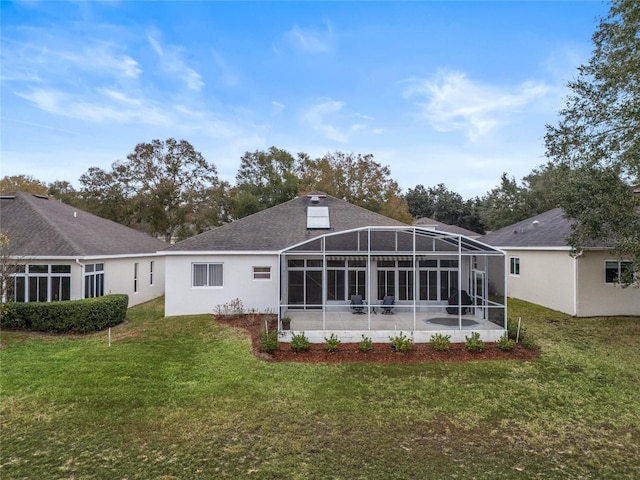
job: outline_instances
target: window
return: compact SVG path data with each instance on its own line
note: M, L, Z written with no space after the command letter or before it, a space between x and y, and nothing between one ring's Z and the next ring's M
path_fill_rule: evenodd
M154 273L154 261L150 261L150 286L153 286L154 282L154 277L153 279Z
M419 299L430 301L446 301L458 288L458 268L459 264L458 260L452 259L429 259L429 260L419 260Z
M104 295L104 263L99 263L97 264L86 264L84 270L85 271L84 278L85 287L84 298L90 298L99 297Z
M253 267L253 279L256 280L271 280L271 267Z
M510 257L510 274L516 276L520 275L520 258L518 257Z
M605 284L613 284L617 283L620 278L623 274L628 274L632 267L632 261L619 261L611 260L609 261L605 261Z
M13 290L12 295L15 301L20 302L44 302L66 300L70 300L71 284L71 265L60 265L35 264L31 265L22 265L17 267L12 275L13 281L11 286Z
M199 263L197 264L193 264L193 268L192 287L223 287L223 263Z
M137 293L138 292L138 288L139 268L139 264L140 263L136 262L134 264L134 282L133 289L134 293Z

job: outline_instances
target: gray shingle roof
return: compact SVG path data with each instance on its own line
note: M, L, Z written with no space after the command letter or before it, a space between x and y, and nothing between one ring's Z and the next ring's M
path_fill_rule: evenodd
M569 247L566 239L570 232L571 226L571 221L564 217L563 209L556 208L543 213L495 231L481 237L477 240L496 247Z
M168 251L278 251L324 234L371 226L407 226L406 224L354 205L342 200L320 193L319 203L312 204L309 196L303 196L213 229L169 247ZM325 206L329 207L330 229L307 229L307 206Z
M0 196L0 229L10 237L12 255L25 257L34 256L72 256L117 255L154 253L167 247L166 243L144 233L117 223L94 215L54 199L22 192Z
M422 217L413 224L416 226L423 227L427 228L432 227L437 231L457 234L466 236L472 238L476 238L480 237L480 234L467 229L461 227L440 222L427 217Z

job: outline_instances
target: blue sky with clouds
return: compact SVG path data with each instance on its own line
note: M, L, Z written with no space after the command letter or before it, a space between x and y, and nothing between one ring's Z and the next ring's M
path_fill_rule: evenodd
M483 2L163 2L1 1L1 176L27 174L46 182L66 179L79 188L78 177L94 165L108 170L113 161L125 159L137 143L169 138L186 139L217 167L220 177L233 182L243 152L277 147L318 157L333 151L372 153L376 161L388 166L403 190L442 183L465 198L482 195L499 183L502 171L519 179L544 162L544 124L555 123L566 92L566 83L589 58L598 18L607 15L608 5L599 1Z

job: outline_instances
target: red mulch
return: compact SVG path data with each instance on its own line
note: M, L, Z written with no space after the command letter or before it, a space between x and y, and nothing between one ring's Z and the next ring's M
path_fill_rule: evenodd
M360 352L358 343L341 343L336 352L331 353L326 351L324 344L311 344L310 350L305 352L294 352L288 343L280 342L278 350L270 354L261 351L260 336L267 318L270 329L275 329L276 325L275 321L271 316L256 314L258 315L234 315L214 316L215 320L226 325L245 329L251 335L254 355L264 360L276 362L338 363L346 362L411 364L440 361L454 362L484 360L512 360L529 361L539 357L539 350L526 349L519 343L513 350L505 352L498 349L493 342L485 342L485 351L476 353L468 351L463 343L453 343L449 352L438 352L433 349L430 344L414 344L411 351L403 353L393 351L389 343L377 343L373 345L373 350L369 352Z

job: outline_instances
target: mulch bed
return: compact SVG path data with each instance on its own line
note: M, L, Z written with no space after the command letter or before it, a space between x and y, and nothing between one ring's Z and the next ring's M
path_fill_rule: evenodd
M245 329L251 337L254 355L263 360L275 362L337 363L380 363L411 364L442 361L451 362L458 362L484 360L512 360L529 361L539 357L539 350L526 349L519 343L513 350L505 352L498 349L494 343L486 342L484 352L469 352L463 343L453 343L449 352L436 352L430 344L414 344L412 351L401 353L393 351L389 343L375 343L371 352L360 352L358 343L341 343L336 352L331 353L326 351L324 344L312 344L309 350L305 352L294 352L288 343L280 342L278 350L270 354L261 352L260 335L264 328L266 318L270 329L276 329L276 322L271 316L255 314L247 315L217 315L213 318L222 324Z

